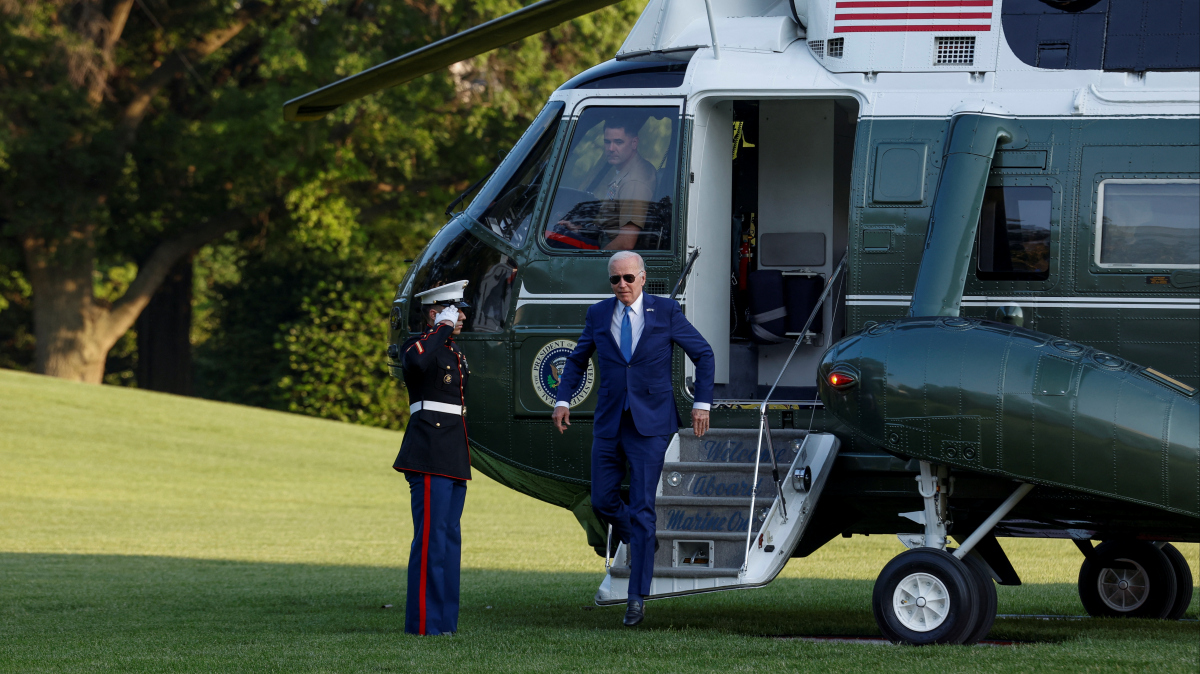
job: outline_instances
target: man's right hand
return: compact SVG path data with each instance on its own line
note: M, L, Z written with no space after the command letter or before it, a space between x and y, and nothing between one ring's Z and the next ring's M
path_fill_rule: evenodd
M435 318L435 325L443 323L447 324L453 327L456 325L459 315L459 310L457 306L445 307Z
M569 419L570 414L568 406L557 406L554 410L552 416L555 426L560 433L564 433L567 427L571 426Z

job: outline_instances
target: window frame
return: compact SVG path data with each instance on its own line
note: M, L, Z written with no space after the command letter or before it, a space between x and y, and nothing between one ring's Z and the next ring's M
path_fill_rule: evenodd
M977 226L971 249L970 265L965 292L969 294L993 294L1000 293L1043 292L1055 287L1064 269L1062 258L1063 223L1065 198L1063 186L1056 177L1045 175L1023 175L992 172L986 183L986 188L999 187L1050 187L1052 191L1050 233L1050 261L1048 278L1043 280L1028 280L982 279L977 276L979 244L978 239L981 231Z
M686 96L657 96L649 97L633 96L604 96L579 99L570 109L569 116L565 116L559 132L564 134L558 141L557 155L552 160L553 179L547 182L547 191L543 194L540 212L536 214L538 220L533 223L537 233L534 237L538 250L548 256L563 257L583 257L606 258L619 251L556 248L546 245L545 234L554 199L557 194L580 117L590 108L597 107L643 108L648 107L678 107L678 125L675 131L678 141L676 150L678 154L677 170L686 156L684 132ZM632 250L646 259L677 257L682 233L681 223L686 205L680 203L681 187L678 183L682 174L678 170L673 194L676 199L669 228L672 243L667 250Z
M1108 184L1200 184L1200 179L1181 176L1146 178L1105 177L1100 178L1097 183L1095 216L1093 220L1092 263L1096 269L1106 271L1127 271L1139 273L1150 270L1200 269L1200 264L1153 264L1131 263L1105 263L1101 261L1102 246L1104 231L1103 221L1104 205L1104 187Z
M1047 244L1048 254L1045 272L1013 271L986 271L981 269L983 232L982 223L982 208L977 228L973 252L974 268L974 275L978 280L986 282L1002 281L1042 283L1050 279L1054 249L1054 226L1056 214L1055 206L1056 202L1053 185L1023 185L1002 183L998 185L987 185L984 190L997 189L1044 189L1049 191L1050 218L1047 223ZM993 222L993 229L998 225Z

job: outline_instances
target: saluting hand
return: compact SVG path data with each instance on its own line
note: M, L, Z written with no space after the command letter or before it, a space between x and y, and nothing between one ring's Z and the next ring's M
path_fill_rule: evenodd
M569 419L569 407L563 406L559 406L554 409L552 416L555 426L560 433L564 433L567 427L571 426Z
M453 327L456 325L459 317L459 310L457 306L450 306L443 309L436 317L435 324L445 323Z

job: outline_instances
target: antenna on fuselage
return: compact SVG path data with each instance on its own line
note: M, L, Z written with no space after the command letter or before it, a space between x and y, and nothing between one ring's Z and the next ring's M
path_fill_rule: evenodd
M613 4L620 0L542 0L521 9L438 41L289 101L284 106L284 117L290 121L312 121L320 119L342 105L389 87L398 85L499 47L547 30L569 20Z

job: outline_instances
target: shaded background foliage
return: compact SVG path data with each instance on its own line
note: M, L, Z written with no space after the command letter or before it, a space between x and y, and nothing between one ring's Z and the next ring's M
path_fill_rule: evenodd
M440 211L456 194L484 173L511 147L557 85L586 68L612 57L646 1L629 0L335 111L323 122L299 124L284 122L280 105L289 98L529 3L512 0L270 0L265 2L140 0L132 8L121 41L112 53L111 76L100 103L88 99L90 70L105 65L90 46L86 11L109 12L119 1L21 3L0 1L0 126L0 368L34 369L32 308L38 300L20 252L20 239L31 231L56 236L82 217L95 234L92 293L101 307L120 301L157 245L199 223L237 214L245 223L185 258L189 281L195 393L206 397L385 427L401 427L408 406L403 390L388 379L383 354L389 303L406 264L446 220ZM237 19L246 27L210 56L192 59L154 98L127 152L110 155L119 128L113 115L139 82L188 49L196 39ZM139 386L137 328L124 334L108 352L105 383Z
M244 258L238 279L215 283L208 292L212 306L211 335L198 344L195 363L197 395L209 398L392 429L402 428L407 418L407 395L388 374L383 353L387 339L387 321L396 280L404 269L404 262L378 253L360 253L346 257L259 255Z

